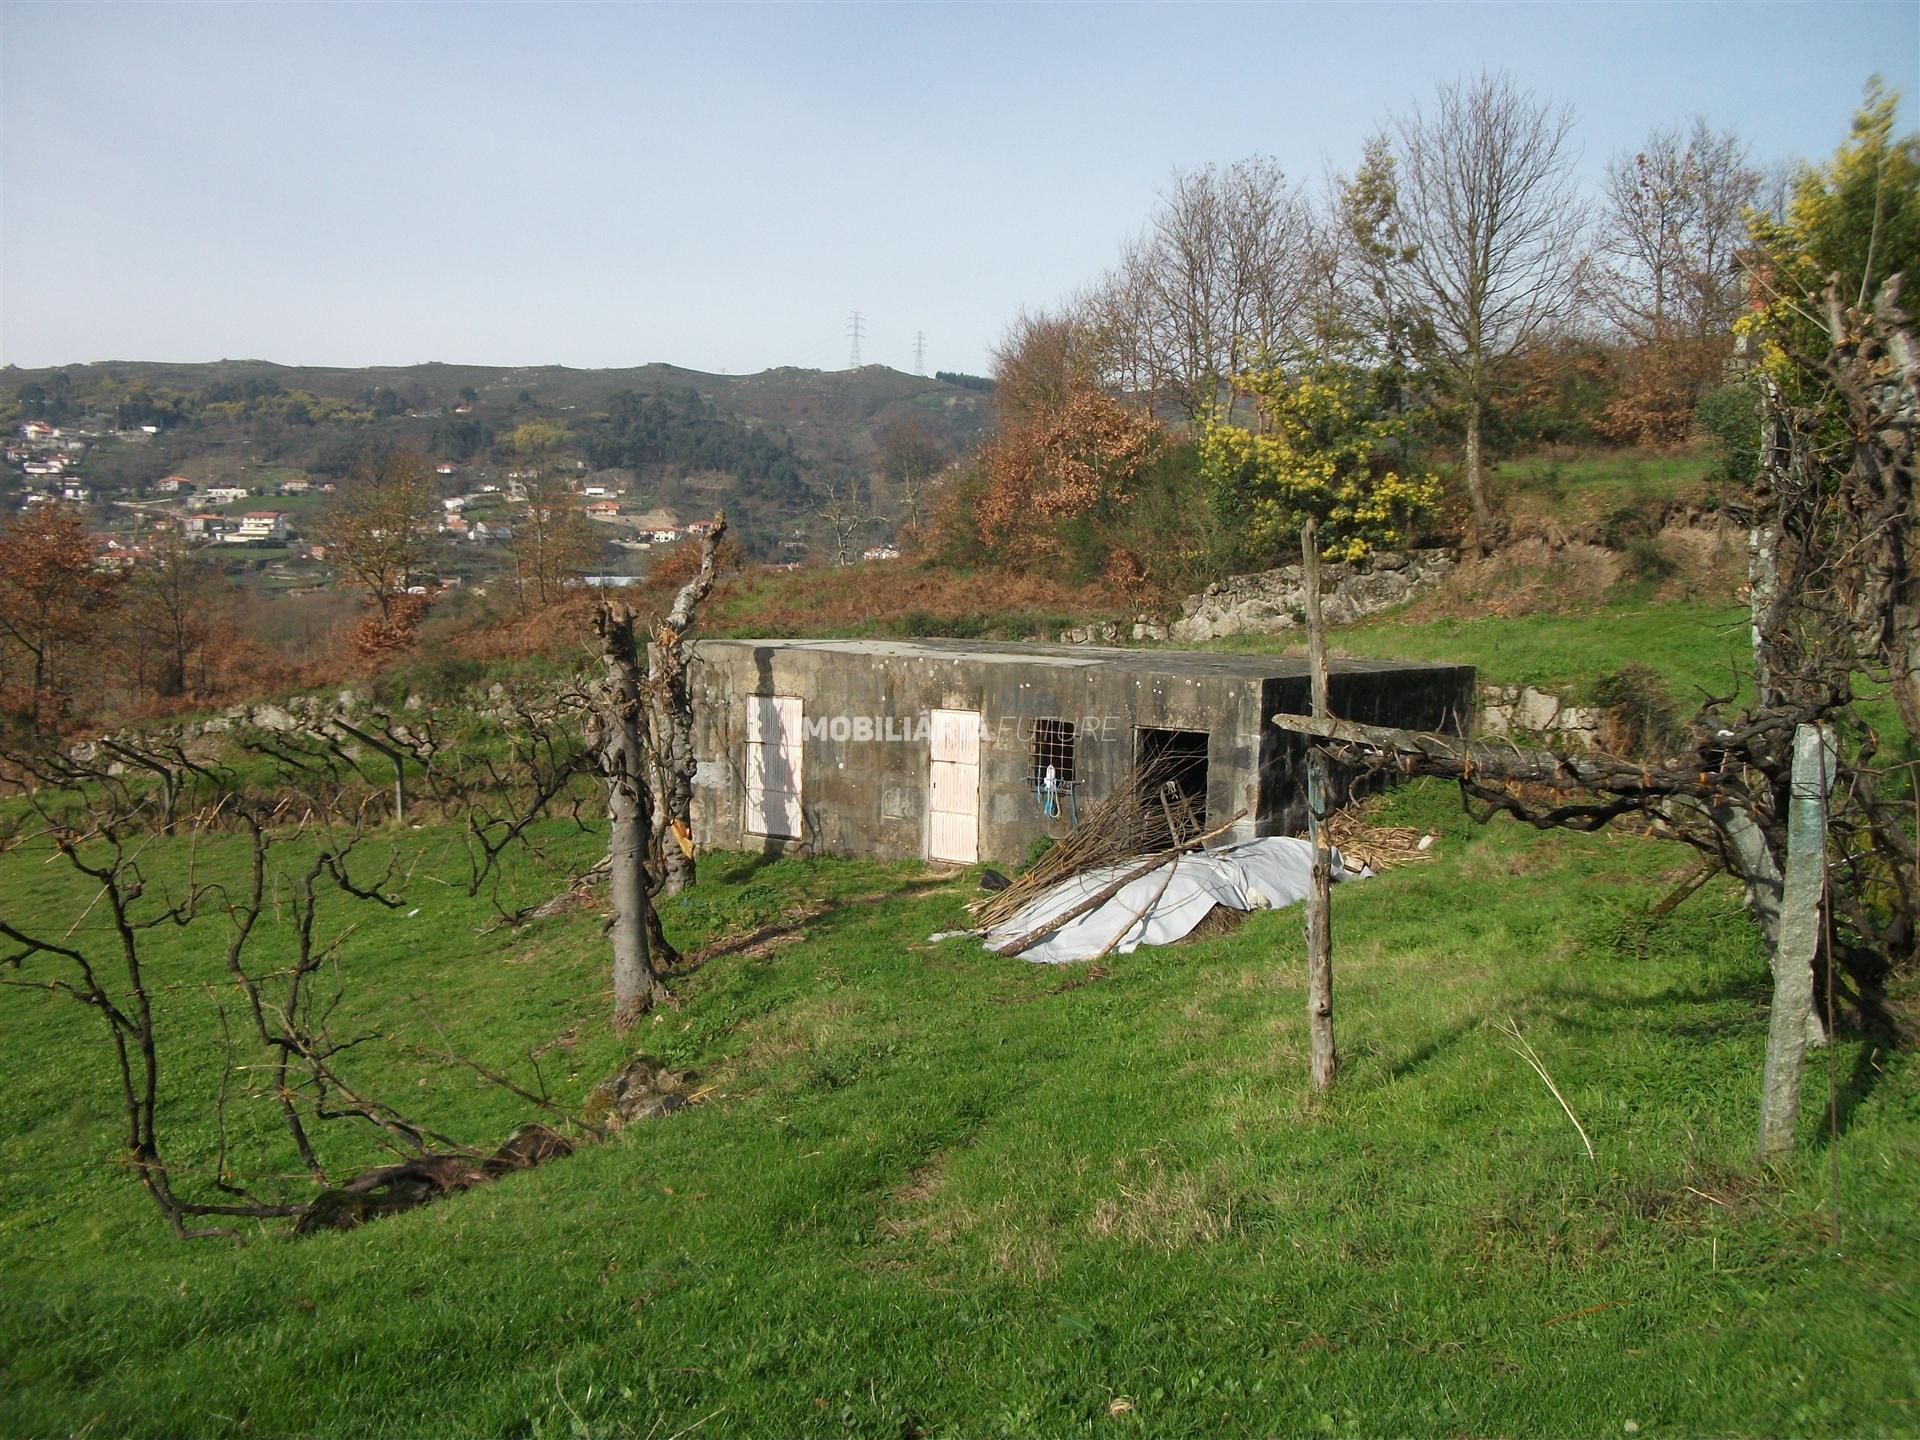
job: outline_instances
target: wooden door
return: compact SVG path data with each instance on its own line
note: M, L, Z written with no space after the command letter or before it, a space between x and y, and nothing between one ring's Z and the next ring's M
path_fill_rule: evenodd
M935 709L930 715L930 738L928 854L931 859L973 864L978 859L978 833L980 718L978 712Z
M801 698L786 696L749 696L747 702L745 761L745 829L749 833L781 838L800 838L803 834L802 812L803 708Z

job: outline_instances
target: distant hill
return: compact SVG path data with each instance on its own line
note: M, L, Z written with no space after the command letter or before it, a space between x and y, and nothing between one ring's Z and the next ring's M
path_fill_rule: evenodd
M144 445L92 447L86 469L111 492L137 489L170 472L209 477L336 473L368 441L406 444L463 464L510 464L514 431L537 420L565 431L560 452L600 468L625 468L636 480L635 500L689 507L725 504L763 545L794 527L830 481L871 474L882 434L895 422L911 422L939 449L956 456L976 447L988 424L988 399L977 386L870 366L846 372L780 368L751 375L716 375L663 363L612 370L558 366L495 367L434 363L395 367L335 368L229 360L194 364L131 361L0 371L0 417L10 430L27 419L130 435L149 424L160 432Z
M878 431L891 419L917 418L936 442L956 451L976 445L986 425L987 397L975 386L900 372L878 364L838 372L782 367L750 375L718 375L663 363L616 369L579 369L563 366L485 367L434 362L408 366L350 368L287 366L257 359L198 363L120 361L30 369L11 366L0 369L0 394L14 395L33 385L48 386L64 374L77 394L97 391L104 380L192 393L216 392L261 382L341 400L354 400L385 389L399 396L408 409L452 407L469 388L478 393L476 411L595 410L626 390L655 396L694 390L724 413L784 431L807 458L837 463L862 463L872 455Z

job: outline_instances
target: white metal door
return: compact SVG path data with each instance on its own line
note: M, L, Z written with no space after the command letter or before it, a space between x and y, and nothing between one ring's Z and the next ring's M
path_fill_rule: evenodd
M929 814L928 853L931 859L973 864L978 858L978 824L980 717L977 712L934 709L930 717Z
M803 833L801 805L803 740L803 706L800 698L787 696L751 696L747 698L745 761L745 829L750 833L783 838L799 838Z

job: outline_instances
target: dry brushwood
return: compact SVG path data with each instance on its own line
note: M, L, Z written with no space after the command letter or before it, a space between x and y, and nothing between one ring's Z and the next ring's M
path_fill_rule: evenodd
M1363 806L1350 805L1327 817L1327 834L1349 867L1363 866L1377 873L1408 864L1433 859L1430 837L1411 827L1373 825L1368 823Z
M1237 812L1220 825L1145 858L1109 883L1038 926L995 948L995 954L1007 957L1016 956L1083 915L1103 904L1130 884L1227 832L1243 817L1244 812Z
M1038 861L1003 889L969 906L981 927L990 929L1021 911L1041 893L1082 872L1164 850L1191 837L1203 827L1203 819L1189 799L1180 794L1177 783L1180 761L1163 759L1142 763L1112 795L1088 811L1069 835L1052 845Z

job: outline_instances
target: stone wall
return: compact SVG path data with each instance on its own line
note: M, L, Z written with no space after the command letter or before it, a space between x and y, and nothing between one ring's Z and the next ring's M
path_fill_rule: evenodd
M1485 737L1513 737L1517 739L1537 739L1551 748L1594 748L1599 745L1602 716L1597 708L1569 704L1559 697L1529 686L1481 685L1478 690L1477 733Z
M1280 633L1304 626L1305 597L1302 567L1296 564L1264 572L1230 577L1185 600L1181 618L1171 627L1171 639L1183 643L1193 643L1241 633ZM1329 625L1344 625L1398 605L1433 588L1456 565L1451 553L1440 550L1380 552L1357 564L1323 564L1321 571L1323 613Z

